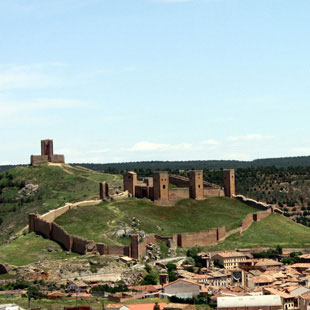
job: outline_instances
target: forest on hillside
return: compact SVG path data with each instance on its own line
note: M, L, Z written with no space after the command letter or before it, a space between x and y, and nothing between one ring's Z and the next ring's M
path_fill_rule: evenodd
M100 164L90 163L74 163L71 165L79 165L94 170L109 172L116 171L136 170L143 169L149 169L153 171L158 170L180 170L203 169L226 169L230 168L234 169L239 168L264 167L271 167L273 166L278 168L295 167L310 167L310 156L300 156L298 157L268 158L266 159L258 159L251 161L223 160L208 160L186 161L143 161L135 162L113 163Z

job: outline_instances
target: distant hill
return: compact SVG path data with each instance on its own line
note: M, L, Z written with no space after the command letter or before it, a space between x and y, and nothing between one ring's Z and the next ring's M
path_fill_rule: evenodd
M202 169L222 169L220 168L229 169L260 167L269 167L273 166L278 168L297 167L299 166L304 167L310 167L310 156L300 156L298 157L268 158L264 159L258 159L251 161L223 160L211 160L189 161L150 161L130 162L118 163L96 164L89 163L73 164L71 165L79 165L93 170L102 171L110 171L117 170L117 171L146 169L155 170L179 170Z
M286 157L274 158L256 159L252 161L224 160L200 160L178 161L142 161L132 162L110 163L99 164L97 163L72 163L73 166L82 166L97 171L110 171L117 170L117 171L146 169L155 170L179 170L202 169L230 169L260 167L269 167L273 166L278 168L297 167L310 167L310 156L299 156L295 157ZM24 165L0 165L0 172L5 171L17 166L26 166Z

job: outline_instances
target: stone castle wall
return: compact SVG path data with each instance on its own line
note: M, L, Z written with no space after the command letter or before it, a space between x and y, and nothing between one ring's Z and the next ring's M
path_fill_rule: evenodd
M169 191L169 200L177 200L189 198L189 188L170 188Z
M70 251L72 248L73 241L73 237L67 233L64 229L55 223L52 223L52 228L51 232L50 239L56 242L62 246L66 251Z
M215 245L218 241L217 237L218 235L217 228L216 228L205 231L194 233L190 233L178 234L178 246L181 247L205 246L210 245Z
M61 245L64 250L69 251L83 255L89 252L97 252L103 255L124 255L131 256L131 252L128 246L108 246L101 243L96 243L92 240L88 240L80 237L68 234L64 229L55 223L48 222L43 219L38 215L34 214L29 214L29 232L33 231L45 237L46 238L54 241Z
M221 197L225 196L224 190L220 188L216 188L204 187L203 192L204 190L204 197Z
M260 210L264 210L268 209L272 207L271 205L261 202L259 202L253 199L245 197L246 196L240 195L235 195L234 198L252 207Z
M241 226L242 230L242 231L246 230L252 225L253 221L253 214L248 214L242 222Z
M159 240L169 242L178 246L183 247L204 246L217 244L219 241L224 240L233 233L242 232L248 229L253 222L259 221L270 215L274 210L268 207L264 204L256 202L257 208L265 208L265 210L250 214L245 217L239 227L231 231L226 232L225 226L195 233L174 234L173 236L162 236L151 234L140 240L138 235L131 235L131 246L109 246L79 237L68 234L62 227L53 222L56 218L71 209L80 206L99 204L102 202L97 200L95 201L86 201L73 204L69 204L54 210L52 210L41 216L36 214L29 214L29 232L33 231L60 244L66 250L81 254L85 254L88 252L97 252L102 255L126 255L138 259L146 254L146 246L150 243L155 243ZM178 189L174 192L181 192L185 193L184 189ZM250 199L251 206L253 206L253 200ZM242 200L250 201L242 198Z

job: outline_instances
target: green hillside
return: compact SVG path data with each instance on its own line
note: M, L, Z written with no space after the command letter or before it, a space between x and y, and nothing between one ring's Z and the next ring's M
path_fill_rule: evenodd
M147 233L155 233L163 235L170 235L175 233L190 232L196 232L225 225L228 230L238 227L245 216L250 213L258 211L236 200L224 197L217 197L208 199L201 201L197 201L190 199L180 201L174 206L165 207L161 206L156 206L147 200L129 199L122 201L107 203L95 206L89 206L77 208L70 211L55 220L56 222L66 229L68 233L78 235L85 238L110 244L115 243L116 240L108 233L131 225L133 218L140 223L137 228ZM129 240L120 238L116 241L125 243Z
M66 202L75 202L94 198L98 197L99 191L99 187L98 182L107 180L112 188L121 186L122 182L121 176L117 175L113 175L92 171L82 167L72 167L68 165L44 165L37 167L26 166L14 168L0 174L0 244L9 238L28 224L28 213L35 212L42 214L50 210L61 206ZM19 195L18 192L28 183L39 186L37 191L30 195Z
M297 223L279 214L274 214L258 222L253 223L250 228L241 234L235 234L229 237L224 241L213 247L208 247L208 250L224 250L240 248L269 247L274 247L278 245L285 248L310 248L310 228Z
M69 255L56 243L52 241L32 233L20 237L8 244L0 246L0 263L8 263L15 266L23 266L34 262L68 258L74 256L78 256L78 254L71 253Z

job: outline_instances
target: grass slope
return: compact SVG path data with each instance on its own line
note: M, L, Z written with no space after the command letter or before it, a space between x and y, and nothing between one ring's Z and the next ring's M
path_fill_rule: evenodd
M274 247L278 245L289 248L310 248L310 228L296 223L293 221L279 214L274 214L259 222L253 223L250 228L241 234L234 234L216 246L208 247L208 250L224 250L240 248L267 247Z
M119 187L122 182L121 176L117 175L106 174L89 170L82 167L72 167L68 165L55 166L49 165L42 165L37 167L26 166L24 167L17 167L1 174L0 175L0 243L8 239L10 235L15 233L26 225L28 220L28 213L35 212L42 214L52 209L62 206L66 202L73 202L95 198L99 196L99 190L98 181L107 181L111 187ZM39 190L34 196L29 199L17 200L16 197L18 190L26 183L39 184Z
M123 224L130 226L133 216L140 221L139 229L149 233L157 233L163 235L170 235L175 233L190 232L196 232L225 225L228 230L238 227L245 216L250 213L258 211L238 201L224 197L217 197L208 199L201 201L197 201L190 199L180 201L174 206L156 206L147 200L130 199L111 203L106 203L96 206L86 206L71 210L57 219L56 222L66 229L68 233L78 235L88 239L103 242L107 244L115 243L115 241L108 238L106 234L107 232L116 230L121 228ZM126 242L126 240L118 240L121 242Z
M79 255L72 253L68 256L57 243L32 233L22 236L8 244L0 246L0 263L8 263L15 266L22 266L38 261L44 261L49 260L62 259ZM48 249L52 249L58 252L49 252Z

